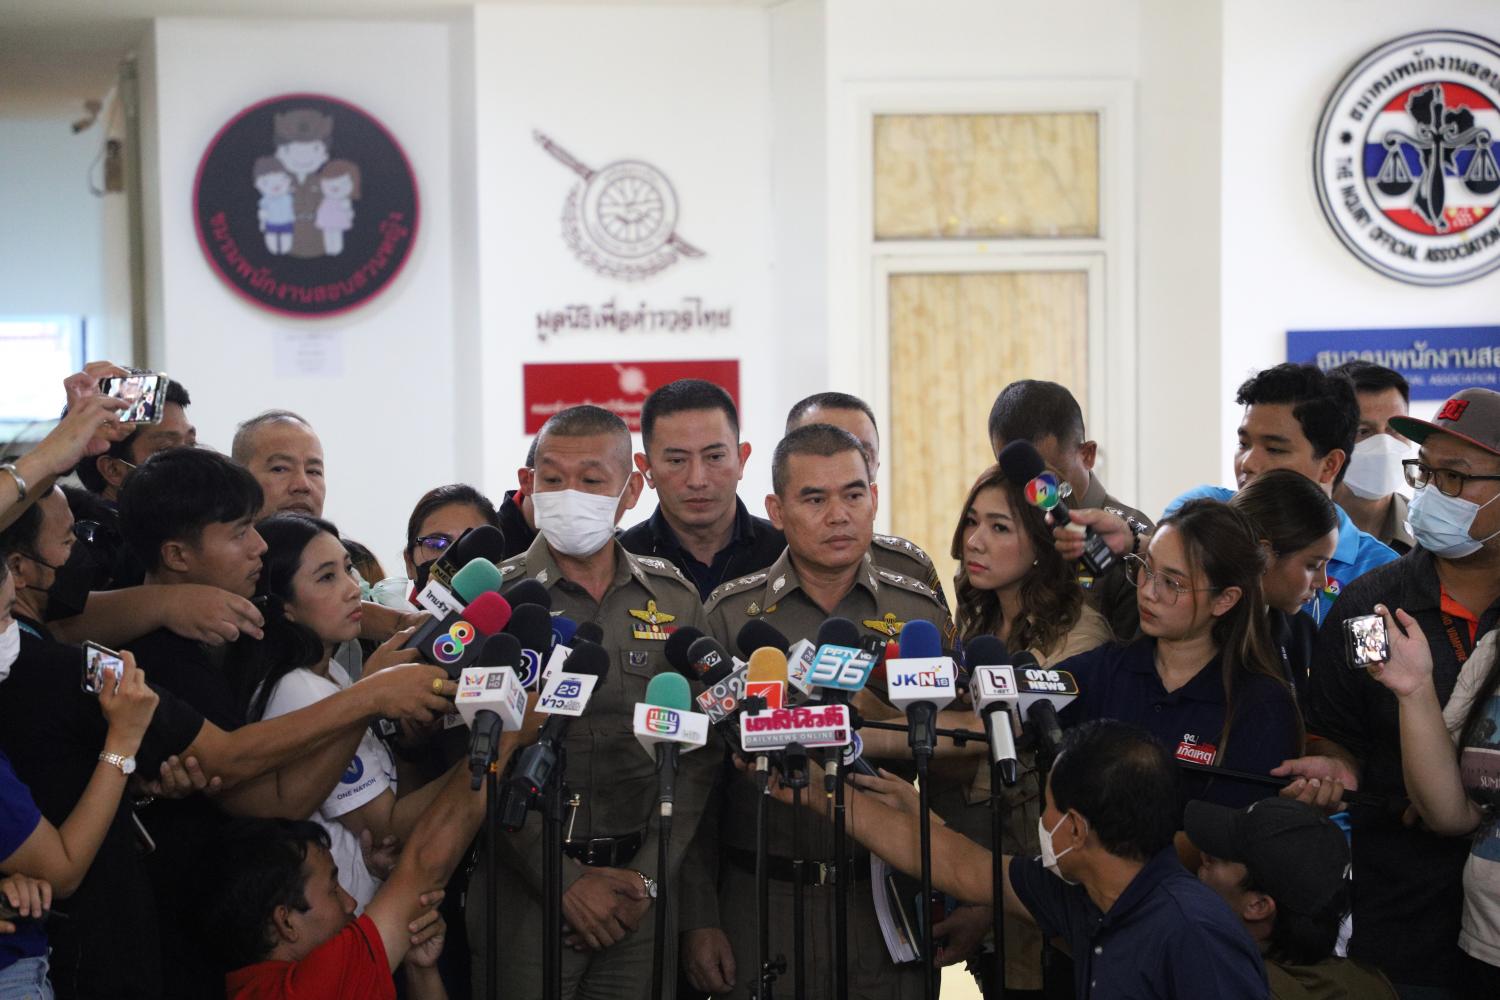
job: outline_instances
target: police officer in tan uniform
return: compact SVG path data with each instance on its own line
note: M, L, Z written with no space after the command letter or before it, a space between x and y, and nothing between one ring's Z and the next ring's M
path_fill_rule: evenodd
M594 406L577 406L554 415L538 434L533 498L539 535L527 551L500 565L506 585L530 578L549 588L553 613L602 626L610 671L566 736L566 786L571 794L564 820L563 914L572 947L563 949L562 996L572 998L646 998L650 990L654 919L650 907L670 902L655 898L659 873L655 761L632 736L633 713L653 675L670 669L663 654L666 638L679 627L709 628L696 591L665 559L630 556L613 537L616 522L637 500L643 483L631 469L631 438L624 422ZM500 960L500 979L505 996L539 997L543 954L541 816L533 812L522 831L503 837L498 887L504 914L505 954L486 957L484 947L474 947L474 983L483 982L485 957ZM681 756L669 858L671 895L677 896L675 871L695 832L721 755L710 751ZM483 901L488 882L482 862L470 886L466 918L471 942L483 941Z
M869 481L869 464L857 438L838 428L813 423L793 431L778 445L773 463L774 494L766 499L771 520L787 535L788 548L769 569L723 584L711 597L706 609L715 636L731 649L743 623L760 617L792 640L815 638L818 627L830 616L847 617L876 637L894 637L909 619L931 620L951 639L952 623L946 606L922 580L881 567L872 560L876 493ZM683 870L682 963L691 984L719 995L750 997L757 979L754 863L756 794L749 777L733 773L719 786L722 808L703 822ZM794 953L792 900L793 820L800 822L807 891L806 939L808 1000L828 998L834 891L826 864L833 859L831 823L807 814L797 819L791 810L772 802L769 810L772 957L781 953L790 965ZM883 941L870 894L868 854L857 850L849 871L849 996L856 998L909 998L922 993L921 968L893 966ZM792 984L783 978L781 992L790 996Z
M859 441L869 463L871 485L876 483L879 470L879 434L873 411L869 405L857 396L840 392L823 392L804 398L789 410L785 433L813 423L829 424L847 431ZM874 534L871 555L877 565L901 575L915 578L934 591L946 608L947 602L941 580L931 559L926 552L914 543L898 536Z

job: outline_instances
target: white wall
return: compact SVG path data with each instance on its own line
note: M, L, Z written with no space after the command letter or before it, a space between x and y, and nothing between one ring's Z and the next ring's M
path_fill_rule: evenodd
M1229 475L1229 444L1241 413L1233 403L1234 389L1250 371L1284 360L1287 329L1425 326L1496 322L1500 299L1500 273L1444 289L1417 287L1382 276L1359 261L1337 239L1320 211L1312 179L1312 143L1324 100L1351 65L1373 47L1404 33L1437 28L1454 28L1500 38L1500 5L1490 0L1434 0L1418 5L1347 0L1228 0L1224 10L1222 196L1224 204L1221 408L1224 475Z
M625 7L486 5L475 9L477 81L480 321L484 394L484 482L493 496L514 485L515 470L523 461L522 362L619 361L690 358L740 359L742 435L756 446L743 491L754 511L769 485L769 457L786 410L807 378L793 373L786 360L808 349L795 346L806 330L781 330L773 325L768 19L764 10L651 6ZM561 239L559 221L568 192L580 179L533 141L538 128L593 170L619 159L643 159L663 171L675 186L681 210L677 233L707 253L632 284L599 276L578 261ZM705 308L733 307L731 333L566 333L538 340L535 313L573 303L671 305L688 296L702 297ZM654 497L648 490L630 522L654 510Z
M5 227L0 234L0 313L11 315L65 315L87 319L92 335L103 336L104 295L103 290L104 257L103 224L106 202L90 193L88 181L92 164L100 152L103 132L100 124L77 136L70 131L71 118L0 118L0 219ZM112 201L122 201L122 195L111 195Z
M480 458L455 423L453 164L453 98L450 92L450 27L444 23L196 20L159 19L143 56L148 236L148 296L154 365L167 370L191 389L200 440L227 451L236 422L269 407L286 407L304 414L320 432L329 468L326 514L350 536L369 544L394 571L410 507L426 487L480 474ZM399 277L375 299L342 317L295 321L254 307L236 295L210 270L195 239L191 206L194 173L210 139L231 117L255 101L292 91L322 92L352 101L383 122L402 145L416 174L422 211L414 247ZM278 331L336 331L342 346L342 377L275 377L273 340Z

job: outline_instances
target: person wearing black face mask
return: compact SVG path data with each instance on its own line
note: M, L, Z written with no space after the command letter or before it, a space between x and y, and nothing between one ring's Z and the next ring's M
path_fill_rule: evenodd
M41 599L36 605L44 622L69 618L82 614L88 599L93 576L93 563L86 546L76 544L75 524L60 491L55 488L38 502L38 507L44 506L43 530L39 530L28 551L18 551L12 555L19 590L39 592Z

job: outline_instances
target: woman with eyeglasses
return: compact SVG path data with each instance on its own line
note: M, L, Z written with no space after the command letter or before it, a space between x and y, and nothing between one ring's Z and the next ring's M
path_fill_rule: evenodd
M1304 733L1301 719L1269 632L1263 583L1269 557L1256 525L1237 509L1217 500L1190 501L1159 525L1142 553L1125 555L1131 580L1136 583L1142 635L1130 644L1105 646L1056 665L1075 677L1080 694L1058 714L1065 726L1096 718L1114 718L1147 728L1185 765L1213 765L1262 775L1301 751ZM1226 778L1184 773L1184 799L1203 799L1238 808L1268 796L1269 788Z
M419 499L409 518L407 528L407 543L403 553L406 573L414 582L413 594L420 592L426 585L430 567L466 530L486 524L500 528L500 518L492 502L475 488L466 484L449 484L431 489Z

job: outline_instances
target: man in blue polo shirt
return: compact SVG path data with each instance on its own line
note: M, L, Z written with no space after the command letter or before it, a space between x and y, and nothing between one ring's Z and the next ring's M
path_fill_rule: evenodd
M1016 917L1035 921L1046 935L1063 937L1075 962L1075 989L1078 1000L1139 1000L1143 998L1214 998L1218 1000L1266 1000L1270 991L1261 957L1245 926L1217 893L1184 868L1173 845L1181 813L1177 770L1170 754L1146 732L1118 721L1093 721L1068 730L1050 775L1039 827L1041 858L1005 858L1005 908ZM851 778L864 791L849 796L848 833L892 865L915 876L921 868L913 790L898 778ZM993 903L990 851L936 824L932 830L933 886L966 902ZM792 793L780 788L776 796L788 802Z
M1235 400L1245 408L1239 428L1234 464L1237 487L1242 488L1263 472L1285 467L1318 483L1330 496L1343 477L1360 422L1360 410L1352 383L1345 377L1325 374L1314 365L1286 363L1259 372L1240 385ZM1327 566L1327 582L1317 600L1303 607L1320 625L1343 587L1368 571L1397 559L1397 553L1357 527L1344 510L1336 506L1339 522L1339 543ZM1188 500L1205 497L1226 501L1235 492L1224 487L1200 486L1179 496L1168 505L1164 515L1169 515Z

